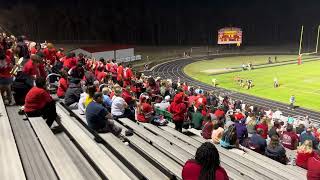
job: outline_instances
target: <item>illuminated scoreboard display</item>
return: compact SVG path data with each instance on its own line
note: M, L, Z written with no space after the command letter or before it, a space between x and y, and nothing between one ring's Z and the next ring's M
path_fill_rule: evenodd
M240 45L242 42L242 30L241 28L229 27L227 28L223 28L218 31L218 44L222 45L225 44L235 44Z

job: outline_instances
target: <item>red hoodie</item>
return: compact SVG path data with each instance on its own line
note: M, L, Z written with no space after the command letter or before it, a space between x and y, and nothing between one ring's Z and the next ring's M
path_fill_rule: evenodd
M307 174L307 179L310 180L319 180L320 178L320 159L319 155L315 154L315 156L308 159L307 165L308 169Z
M171 114L172 112L173 116L173 121L184 121L185 119L185 114L187 111L187 106L182 102L183 98L183 95L181 94L177 94L176 96L175 94L174 100L171 104L168 109Z
M63 78L60 78L58 87L57 92L57 96L60 97L64 97L65 93L66 92L68 87L68 83L67 79Z
M314 152L309 153L297 152L297 154L296 165L305 169L308 169L307 166L308 159L313 157L314 156Z

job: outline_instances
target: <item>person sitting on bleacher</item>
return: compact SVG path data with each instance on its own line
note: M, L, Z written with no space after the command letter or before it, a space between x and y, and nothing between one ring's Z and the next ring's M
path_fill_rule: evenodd
M319 144L318 140L317 140L312 132L312 127L308 126L310 127L307 127L305 131L301 133L301 134L299 138L300 138L300 141L303 145L304 141L309 140L311 140L313 144L313 148L316 149L317 149L318 144Z
M64 101L65 105L69 107L71 109L76 109L78 108L78 104L80 99L80 96L83 91L80 84L80 79L71 79L70 82L70 84L65 94Z
M233 124L229 126L228 129L226 129L220 141L220 145L225 148L228 149L237 148L241 149L239 147L239 140L237 138L236 126Z
M189 180L198 180L206 179L210 180L214 179L219 180L228 180L229 178L226 172L220 165L220 160L219 153L215 146L211 143L210 142L206 142L201 145L197 150L195 155L195 159L191 159L186 162L183 168L182 173L182 179Z
M49 127L51 127L51 126L56 119L57 117L55 102L52 98L49 93L46 89L46 80L42 77L38 77L36 80L36 86L30 89L30 90L27 94L25 99L24 110L28 117L37 117L41 116L45 119L47 119L46 122Z
M169 103L170 99L170 96L168 95L166 96L165 97L163 101L159 103L155 103L154 106L155 108L159 108L161 110L166 110L170 105L170 101Z
M267 118L265 117L263 117L260 122L256 127L257 129L259 128L263 130L263 133L260 135L265 139L267 139L268 133L268 129Z
M211 137L212 137L212 140L214 144L219 144L224 132L223 125L222 121L216 121L216 123L214 123L213 129Z
M204 117L201 112L202 112L203 108L203 106L201 105L197 108L196 112L192 113L191 114L191 127L197 129L197 130L201 130L202 129L202 125L204 120Z
M267 146L267 144L266 139L265 139L262 137L263 131L262 129L258 128L253 134L250 139L250 141L247 147L261 154L264 154L265 153L265 149Z
M153 108L148 102L150 99L148 95L146 95L142 94L140 97L139 104L137 106L137 119L139 122L150 123L148 122L152 121L152 116L154 112Z
M59 79L57 92L57 96L62 99L63 99L68 88L69 84L68 80L68 76L66 72L63 70L61 73L61 78Z
M297 149L298 143L299 145L299 138L295 132L293 130L293 125L291 124L287 124L286 132L285 130L281 136L281 141L283 146L289 149L293 150Z
M306 140L302 145L298 147L297 151L296 160L296 165L305 169L308 169L307 165L308 159L313 157L314 155L313 147L312 142L311 140Z
M307 174L307 179L310 180L319 180L320 178L320 150L316 150L314 156L314 157L309 158L307 164L308 169Z
M245 119L239 121L235 121L236 130L237 134L237 138L238 138L240 144L242 144L247 137L248 139L248 133L247 128L245 124Z
M96 92L93 97L93 101L86 107L86 113L85 111L86 118L89 128L93 129L99 133L105 133L110 132L117 136L119 136L122 130L121 127L116 126L113 121L114 120L109 120L113 117L112 116L102 104L103 102L103 94L100 92Z
M135 118L131 117L133 116L128 108L128 105L122 97L121 98L122 91L121 87L116 87L116 89L114 91L114 96L112 98L111 113L114 118L128 118L133 120Z
M112 102L110 96L111 91L108 87L104 87L102 90L103 96L103 103L106 107L111 109Z
M29 77L34 79L38 77L45 77L47 76L47 72L46 74L43 61L43 58L40 56L44 55L41 53L36 54L38 55L31 55L30 59L26 61L26 63L24 65L23 70L22 70L24 74L29 76Z
M273 135L271 138L271 140L265 151L265 155L270 158L283 164L287 164L288 160L288 158L286 156L286 151L282 145L280 144L279 137L277 135Z

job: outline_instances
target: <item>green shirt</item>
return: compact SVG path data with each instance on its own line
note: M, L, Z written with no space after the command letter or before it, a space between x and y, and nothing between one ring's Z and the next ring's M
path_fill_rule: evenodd
M202 126L203 119L204 119L203 115L199 112L194 112L196 113L192 113L192 118L191 116L192 120L193 128L198 129L200 130Z

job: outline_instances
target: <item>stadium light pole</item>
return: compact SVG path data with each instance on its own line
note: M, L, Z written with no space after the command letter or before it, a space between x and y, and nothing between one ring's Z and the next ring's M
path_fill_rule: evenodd
M301 51L302 45L303 36L304 26L302 25L301 29L300 40L299 51L299 55L301 55Z
M315 53L318 53L318 48L319 40L320 26L319 24L318 26L317 38L316 45L316 49Z

